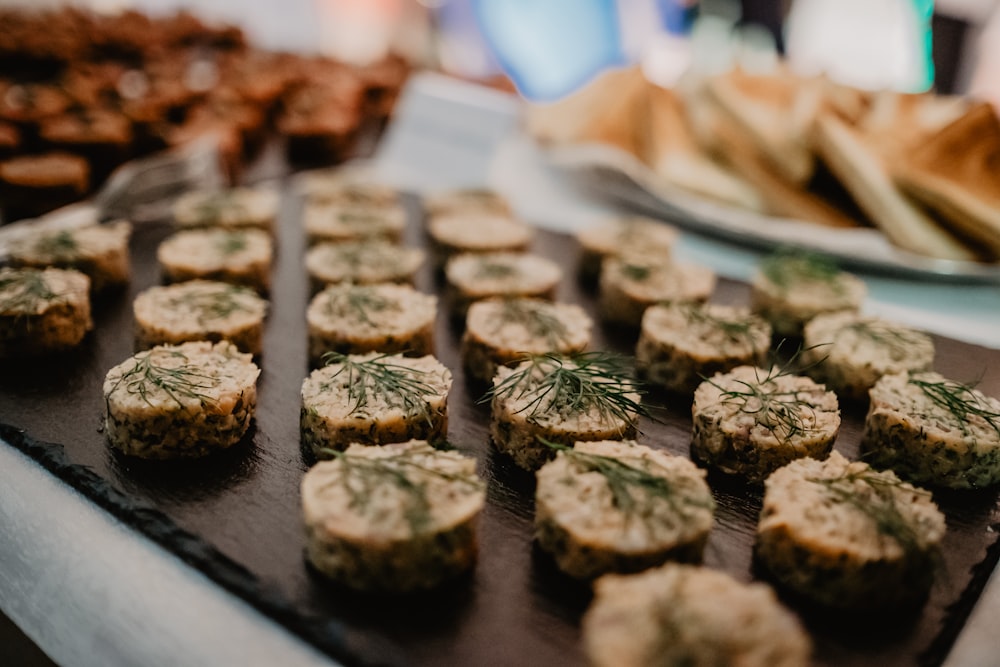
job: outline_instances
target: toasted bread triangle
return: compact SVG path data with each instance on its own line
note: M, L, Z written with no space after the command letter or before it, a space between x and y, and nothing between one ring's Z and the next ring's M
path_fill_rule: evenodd
M984 103L976 106L909 153L906 160L897 166L894 174L898 182L909 194L937 211L959 231L984 245L992 256L1000 256L1000 120L992 107Z

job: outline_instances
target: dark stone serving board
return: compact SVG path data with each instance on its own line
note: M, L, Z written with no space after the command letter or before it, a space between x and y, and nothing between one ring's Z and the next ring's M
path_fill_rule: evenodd
M137 292L160 281L154 248L171 229L164 223L142 224L133 236L134 279L129 290L100 300L95 309L97 328L77 351L40 363L9 363L0 370L0 438L24 451L90 499L334 657L348 664L489 665L569 665L583 663L578 622L590 599L589 588L565 578L532 544L533 478L492 449L487 436L488 406L476 403L484 387L467 385L458 358L460 330L441 308L437 329L437 355L456 375L449 406L451 444L476 458L488 484L488 502L482 519L479 562L473 573L432 593L400 597L359 595L328 584L304 563L298 482L311 462L299 447L299 386L307 373L305 319L308 292L299 202L288 187L280 223L271 307L266 329L256 422L244 442L230 451L197 462L153 463L127 459L109 450L102 433L102 381L107 370L132 354L132 300ZM939 664L948 652L1000 556L997 540L1000 518L996 492L935 494L949 520L943 561L928 602L911 617L858 621L832 616L790 599L814 636L818 665L892 665ZM719 506L704 562L744 580L753 579L752 545L761 492L710 475ZM989 395L1000 395L1000 352L939 338L936 369L959 381L981 378L980 387ZM643 419L641 442L686 455L689 447L690 400L651 392L647 397L658 421ZM594 311L595 296L575 281L576 247L571 237L540 231L533 250L556 260L566 272L558 297ZM856 457L865 406L847 405L837 450ZM594 348L632 352L634 333L596 326ZM722 302L747 303L748 286L722 279L714 299ZM409 243L423 244L418 200L410 197ZM417 279L420 290L439 291L440 281L427 266Z

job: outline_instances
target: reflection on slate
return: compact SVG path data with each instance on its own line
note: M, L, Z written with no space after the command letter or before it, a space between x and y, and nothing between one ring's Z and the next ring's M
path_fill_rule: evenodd
M304 249L298 218L301 204L290 197L283 207L255 428L236 449L195 462L161 464L135 461L113 454L103 440L101 387L105 371L132 353L131 301L138 291L160 281L154 247L171 230L167 224L140 225L133 239L135 277L128 291L110 297L96 308L97 328L80 350L30 367L30 374L8 366L0 376L0 422L7 424L0 437L28 453L91 499L325 651L348 664L581 664L579 620L591 596L587 588L564 577L532 544L533 477L490 448L487 435L488 405L477 404L482 388L465 382L458 356L460 332L441 311L437 331L437 355L456 375L450 402L450 441L461 451L476 456L490 487L481 526L480 559L474 572L434 592L399 598L353 594L323 580L304 563L298 486L307 465L298 439L299 389L306 372L305 309L309 290L301 259ZM915 617L885 628L885 620L859 628L795 602L816 641L817 665L904 665L941 663L1000 555L996 544L997 494L976 494L936 494L949 521L943 566L927 603ZM761 492L710 475L719 507L705 562L746 581L754 575L751 548ZM987 394L1000 395L1000 353L939 338L937 369L961 381L976 378L987 367L980 386ZM653 446L688 454L691 400L651 392L647 401L666 407L641 423L642 441ZM541 232L533 250L556 260L567 270L558 298L594 309L594 298L573 279L577 252L572 238ZM865 408L848 405L836 449L855 457ZM630 352L636 341L631 334L597 326L594 347ZM747 302L747 286L722 280L715 295L718 301ZM408 242L423 243L417 200L407 198L412 214ZM426 266L418 280L419 289L436 292L441 285Z

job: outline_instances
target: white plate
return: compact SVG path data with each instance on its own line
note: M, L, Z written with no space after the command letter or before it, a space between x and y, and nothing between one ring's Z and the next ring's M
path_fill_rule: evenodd
M928 280L979 283L1000 283L1000 265L929 258L911 253L894 246L877 230L869 228L834 229L798 220L770 216L711 201L683 191L665 182L632 155L605 145L587 144L552 148L546 154L555 167L567 173L587 190L650 216L662 219L682 228L760 249L791 245L830 255L846 268L856 268L875 273Z

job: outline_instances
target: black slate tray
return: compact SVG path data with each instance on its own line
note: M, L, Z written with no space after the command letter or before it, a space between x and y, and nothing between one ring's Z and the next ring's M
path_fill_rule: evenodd
M450 440L460 450L475 456L488 483L488 501L482 520L480 561L473 573L432 593L401 597L363 596L325 582L304 562L298 484L311 462L298 443L299 387L307 372L305 322L308 287L302 261L305 245L299 222L301 203L286 187L259 386L259 404L255 423L240 446L196 463L151 463L128 459L109 450L101 431L103 404L101 386L106 370L132 354L132 299L138 291L160 281L154 248L171 230L167 223L141 224L133 238L134 279L129 289L101 300L94 309L97 328L77 351L37 364L10 363L0 368L0 439L24 451L101 506L334 657L348 664L487 665L570 665L583 663L578 622L590 598L589 588L565 578L532 543L533 479L491 448L487 434L488 406L476 404L484 388L466 383L457 354L461 331L442 310L437 325L437 355L456 375L450 402ZM947 654L1000 555L997 539L1000 521L997 492L935 494L949 520L941 568L928 602L909 617L858 622L825 614L793 599L788 602L801 614L816 641L816 665L938 665ZM713 475L709 476L720 507L704 561L745 581L756 577L750 553L761 493ZM960 381L981 377L980 387L989 395L1000 395L1000 352L939 338L936 369ZM687 455L690 429L690 400L653 392L647 398L658 420L641 422L642 442ZM533 251L555 259L567 270L558 297L594 310L594 295L574 281L576 246L570 237L541 231ZM865 407L848 404L836 449L855 457ZM597 326L594 347L629 352L634 348L634 333ZM747 286L723 279L714 295L717 302L747 302ZM407 198L412 213L408 242L423 244L418 200ZM419 289L439 292L439 279L426 267L418 277Z

